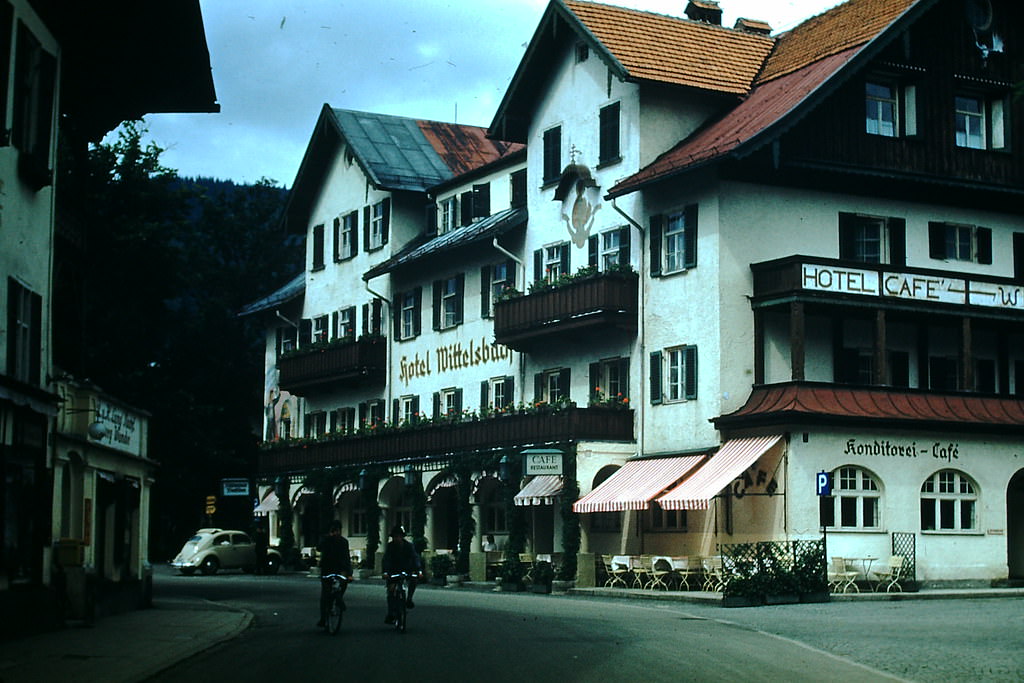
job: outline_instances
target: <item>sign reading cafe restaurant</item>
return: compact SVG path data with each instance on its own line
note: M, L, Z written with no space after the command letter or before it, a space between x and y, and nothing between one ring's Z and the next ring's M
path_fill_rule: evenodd
M400 381L408 384L411 379L467 368L491 362L506 361L511 362L514 353L507 347L499 344L488 344L482 337L478 343L472 339L467 346L460 342L437 347L427 351L422 358L418 352L411 358L404 356L400 359Z

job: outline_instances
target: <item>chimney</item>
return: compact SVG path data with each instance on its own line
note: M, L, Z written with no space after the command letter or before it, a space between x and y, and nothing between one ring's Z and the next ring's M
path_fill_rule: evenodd
M690 0L684 12L689 19L696 21L700 21L714 25L722 25L722 10L716 0Z
M760 20L743 18L738 18L733 29L745 32L767 36L771 34L771 26L766 22Z

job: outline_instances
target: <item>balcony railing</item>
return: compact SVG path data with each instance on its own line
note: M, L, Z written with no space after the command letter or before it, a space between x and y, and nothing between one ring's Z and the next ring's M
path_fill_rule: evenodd
M319 467L400 461L409 458L443 458L499 449L585 440L629 442L633 440L633 411L624 409L580 408L567 408L554 412L514 413L445 424L433 424L386 430L375 434L349 435L310 441L277 444L259 453L258 468L260 474L271 474L308 471Z
M632 271L600 274L551 289L497 302L494 309L495 339L497 343L519 350L524 350L537 343L547 341L554 337L584 331L620 329L635 335L638 324L638 275Z
M797 255L751 265L755 306L769 305L795 297L807 299L862 301L869 306L913 305L924 310L955 310L959 307L971 307L974 315L986 314L999 317L1024 314L1024 283L1008 278L988 277L970 273L893 266L885 264L872 264Z
M386 365L386 343L383 337L364 337L348 343L316 349L280 359L277 364L280 372L279 384L283 390L292 391L306 389L327 383L347 385L366 383L379 383L385 381Z

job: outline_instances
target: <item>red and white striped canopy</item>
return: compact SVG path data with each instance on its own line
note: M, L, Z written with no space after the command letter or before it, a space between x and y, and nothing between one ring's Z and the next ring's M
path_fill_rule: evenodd
M658 498L658 502L663 509L672 510L689 510L708 509L710 500L768 451L782 440L782 435L768 435L755 437L733 439L728 441L691 476L666 494Z
M573 510L578 513L609 512L628 510L642 510L647 509L651 500L677 483L704 460L704 455L691 455L666 458L628 461L617 471L595 489L574 503Z
M556 502L563 489L563 478L559 475L539 475L533 477L524 487L521 491L514 496L514 504L519 506L540 505L551 505Z

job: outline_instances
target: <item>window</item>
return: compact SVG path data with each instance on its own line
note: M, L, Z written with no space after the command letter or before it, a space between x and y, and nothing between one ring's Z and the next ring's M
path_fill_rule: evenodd
M590 402L595 403L607 403L628 405L629 389L629 358L622 357L604 360L590 364L589 368L590 388Z
M491 478L482 485L479 498L481 510L483 517L483 532L488 533L503 533L508 531L508 525L506 505L501 495L501 487Z
M354 338L356 333L355 314L355 307L353 306L338 311L333 314L334 321L333 328L333 339L339 339Z
M568 401L570 397L570 383L571 375L569 367L544 371L535 375L535 402L545 402L551 404L563 401Z
M589 48L587 44L582 42L576 44L575 51L575 59L576 63L581 63L586 61L589 57Z
M419 417L419 396L411 395L395 399L393 421L398 424L404 423L408 424L418 421Z
M953 470L941 470L927 479L921 487L921 531L975 531L979 528L977 517L977 498L976 487L968 477L961 472Z
M313 319L313 343L326 343L329 339L330 332L329 327L329 317L325 315L323 316L319 316Z
M959 361L956 356L948 357L928 357L928 389L935 391L957 391L959 387Z
M557 126L548 130L543 133L543 184L546 185L558 181L561 173L561 127Z
M362 330L364 335L383 335L383 299L375 298L370 302L362 305Z
M433 282L433 329L438 330L449 329L455 327L463 322L464 298L464 289L465 277L463 273L443 280Z
M459 224L458 196L454 196L442 201L440 207L440 219L438 229L438 234L443 234L455 229Z
M363 536L367 535L367 516L365 508L352 508L350 516L349 536Z
M836 381L840 383L862 385L869 385L873 383L873 374L874 360L873 350L869 348L852 348L846 347L841 349L841 355L836 364L835 373Z
M981 264L992 264L992 229L979 226L934 222L929 222L929 252L932 259L943 260L972 261Z
M357 212L351 212L342 217L334 219L334 260L338 262L355 256L357 251L357 240L358 218Z
M880 525L880 493L879 488L872 474L858 467L851 466L838 468L832 473L833 481L833 496L820 496L819 503L820 522L822 526L850 529L878 529Z
M340 408L330 413L330 418L329 431L346 434L356 430L356 417L354 408Z
M840 258L865 263L905 266L905 220L847 213L839 213L839 236Z
M570 273L569 250L569 243L560 243L539 249L534 252L534 282L544 282L553 283L558 280L561 275Z
M959 95L954 98L955 142L958 147L972 149L1002 149L1006 148L1005 119L1005 101L1001 98L987 99L981 96L967 95Z
M527 202L527 173L526 169L520 169L510 174L510 208L516 208L526 207Z
M605 165L621 161L620 148L620 104L617 102L601 108L599 112L599 165Z
M13 145L22 153L18 158L19 170L26 183L37 190L53 182L50 168L50 149L53 121L57 62L55 57L44 50L41 43L24 24L18 22L13 89L13 116L11 138Z
M317 412L307 413L305 417L305 436L308 438L316 438L325 435L327 424L327 414L321 410Z
M37 386L40 382L42 337L42 298L12 278L8 278L7 327L9 331L7 346L7 374L15 380Z
M589 238L588 248L589 254L589 265L597 268L603 272L612 271L624 267L628 267L630 263L630 234L628 228L622 227L595 235Z
M4 49L0 49L0 74L5 74L0 80L0 112L5 112L0 118L0 146L5 146L9 144L6 128L6 115L8 98L10 58L9 39L12 34L13 18L13 9L10 2L0 2L0 36L6 37Z
M277 356L297 349L297 342L298 332L297 328L291 325L288 325L277 328Z
M368 251L379 248L388 242L390 214L390 197L364 208L364 250Z
M685 510L664 510L657 501L652 501L648 515L648 529L655 531L687 531L687 516Z
M313 227L312 252L312 270L318 270L323 269L325 265L324 258L324 225L320 224Z
M394 308L395 337L399 340L411 339L421 334L421 312L422 288L418 287L405 292L401 292L396 296Z
M866 82L866 133L890 137L896 137L898 133L897 127L898 113L896 88L889 84Z
M383 400L376 399L363 403L359 404L359 422L361 428L369 428L381 424L385 421L385 404Z
M663 402L676 402L697 399L697 346L681 346L663 351L653 352L650 356L650 387L652 404L659 404Z
M481 392L480 407L494 409L498 410L506 408L514 403L514 378L510 376L487 379L481 382Z
M440 417L448 415L459 415L462 411L462 388L445 388L433 395L433 408L435 417Z
M473 184L472 197L472 214L470 222L474 219L489 217L491 212L490 205L490 183Z
M975 385L974 390L980 393L995 394L997 389L996 372L996 360L988 358L978 358L975 362L974 381Z
M655 276L671 274L695 267L697 262L697 205L689 205L681 212L665 216L652 216L650 244L651 274Z
M487 318L492 316L494 303L509 289L514 289L516 285L515 278L515 263L510 260L498 264L481 267L481 317Z
M590 532L620 532L622 528L622 518L623 516L621 512L600 512L587 515L590 519ZM612 475L621 468L617 466L607 466L599 470L593 481L591 490L595 489L602 484Z

